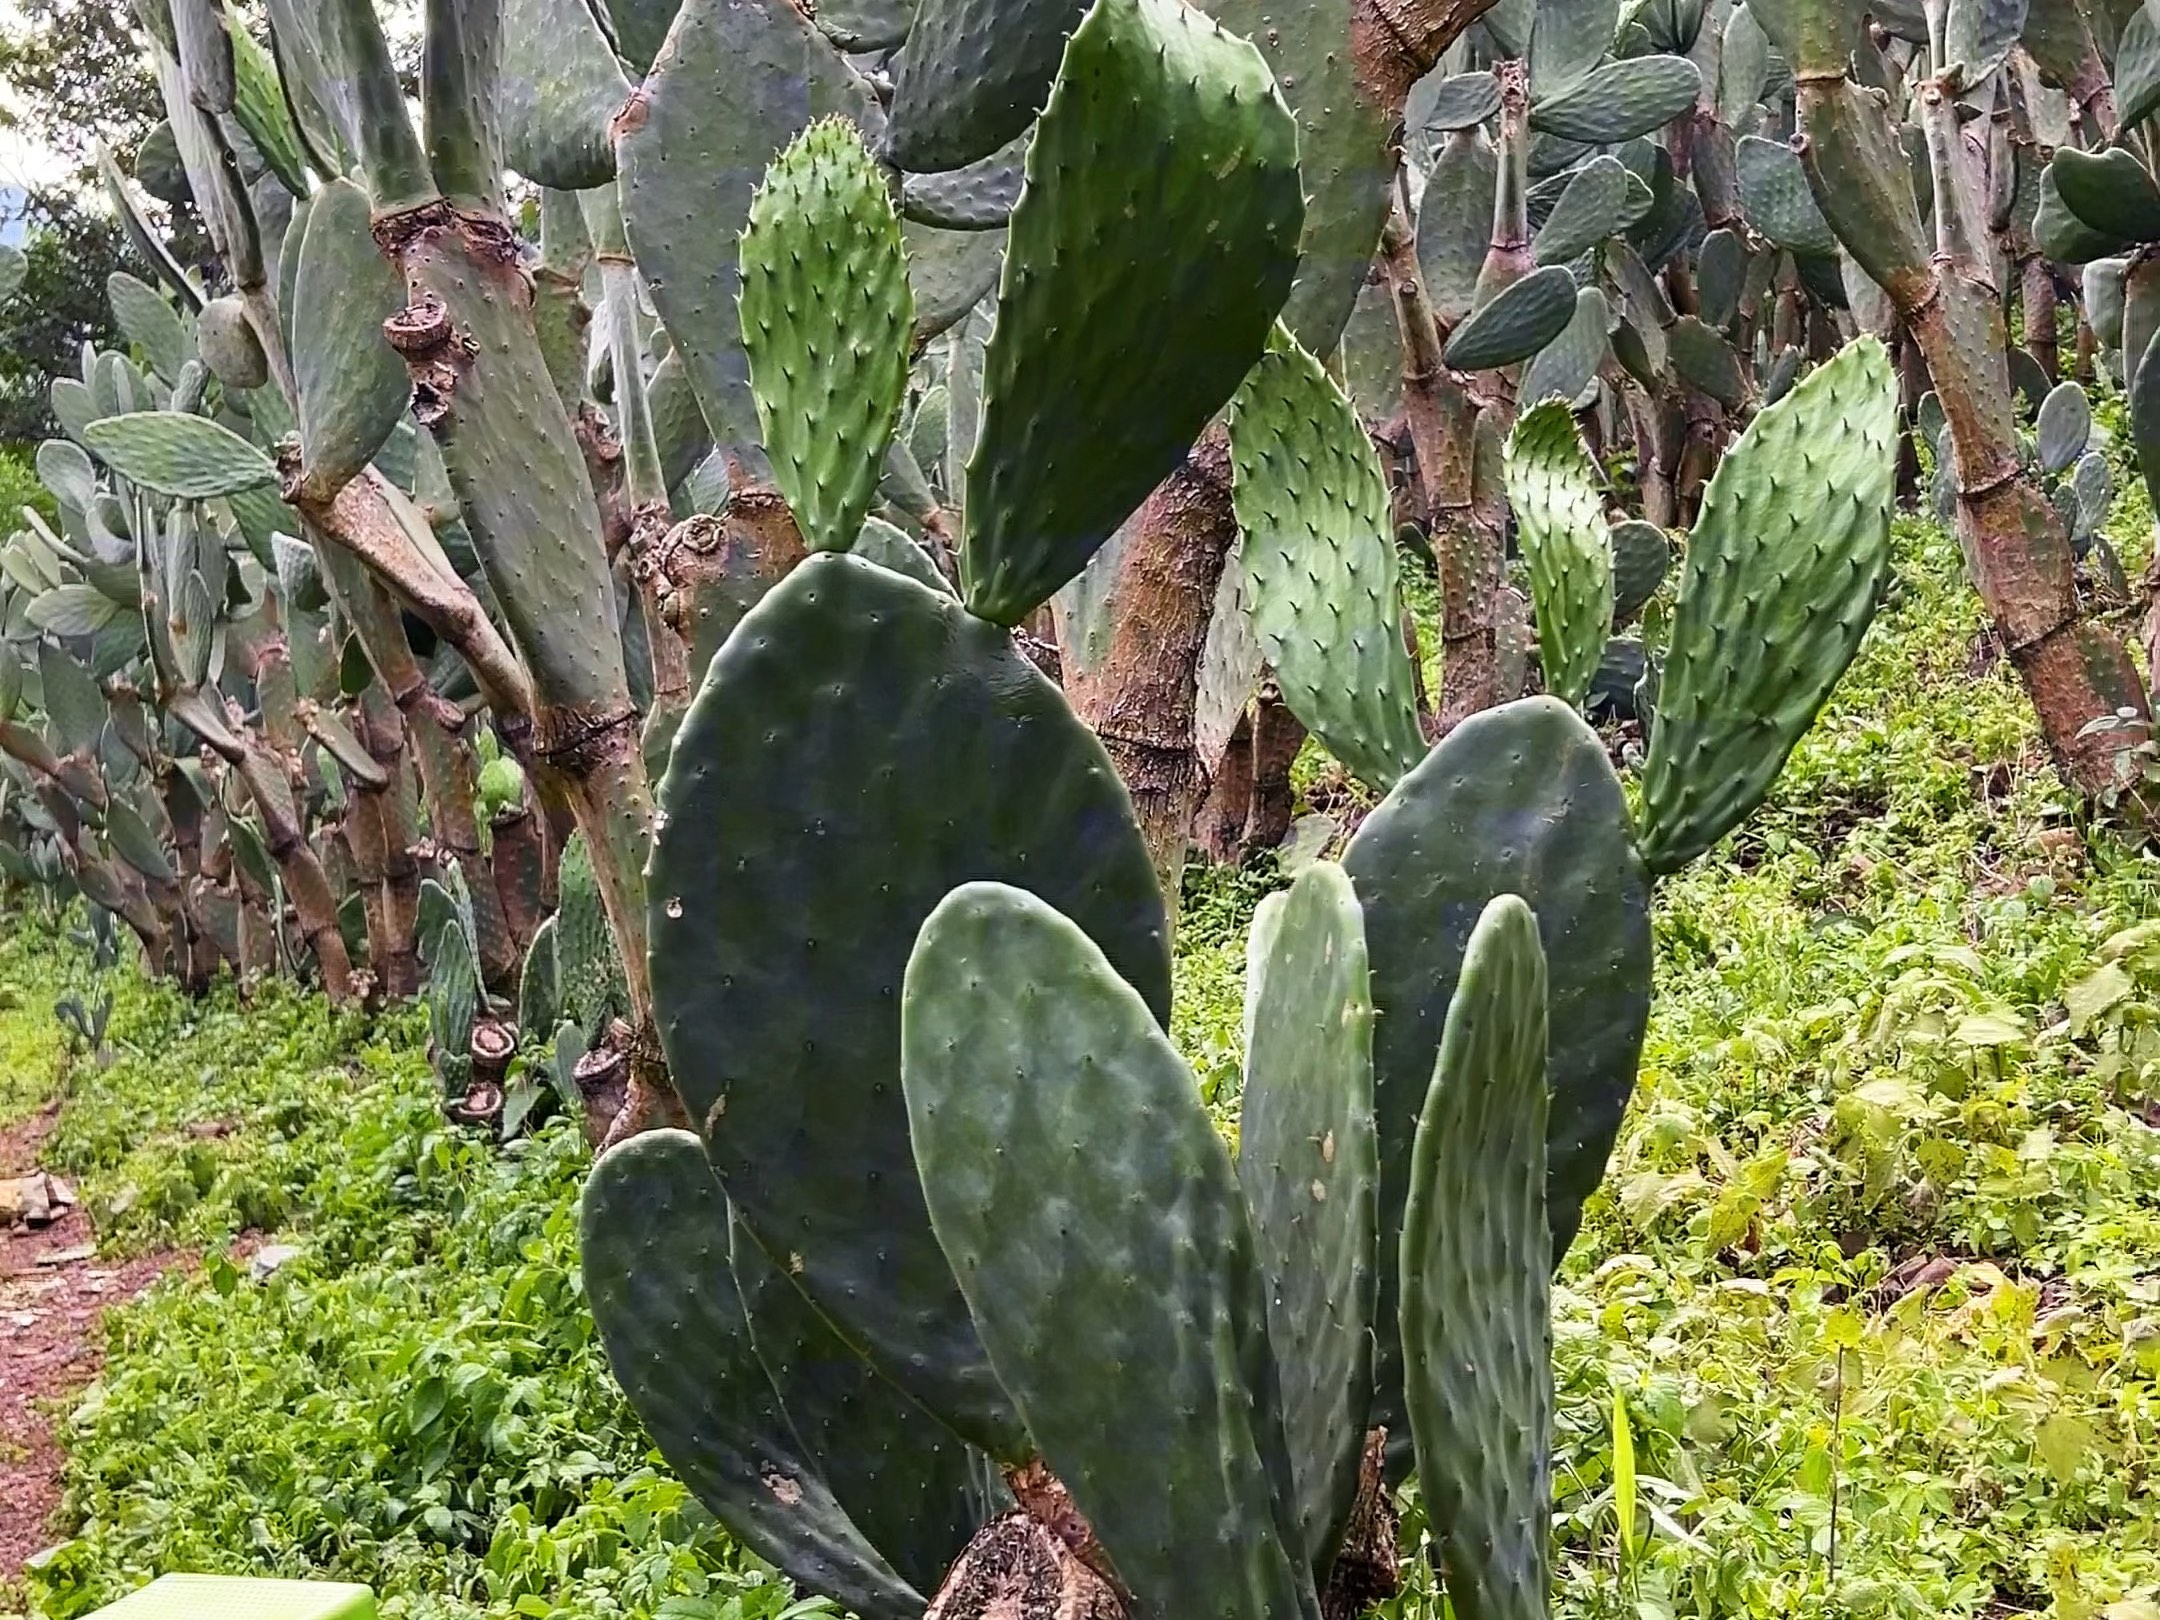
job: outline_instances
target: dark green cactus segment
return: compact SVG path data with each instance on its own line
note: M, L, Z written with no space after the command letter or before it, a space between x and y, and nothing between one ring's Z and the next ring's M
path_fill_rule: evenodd
M1732 411L1745 406L1749 395L1748 383L1732 344L1698 317L1684 314L1667 331L1667 341L1672 368L1690 385Z
M2073 380L2066 380L2050 390L2042 402L2035 421L2036 450L2043 471L2053 474L2065 471L2083 454L2091 435L2093 420L2090 405L2081 386Z
M1634 619L1661 586L1671 565L1671 543L1663 530L1652 524L1632 519L1613 526L1609 535L1614 589L1613 622L1616 627Z
M2148 242L2160 238L2160 190L2144 163L2126 147L2114 147L2094 154L2067 147L2056 151L2048 166L2048 175L2063 206L2084 226L2098 234L2120 242Z
M2067 264L2082 264L2119 253L2129 246L2134 239L2096 228L2070 207L2061 190L2056 163L2051 160L2041 179L2041 195L2031 231L2037 244L2048 259Z
M1700 74L1694 63L1678 56L1648 56L1611 61L1562 94L1534 103L1529 113L1532 130L1591 146L1617 143L1653 131L1693 106L1700 91Z
M518 987L517 1019L519 1026L529 1038L538 1039L547 1031L556 1027L560 1007L559 960L556 945L557 918L550 914L535 930L526 952Z
M1568 404L1580 404L1610 351L1610 306L1599 287L1583 287L1577 292L1575 313L1561 333L1537 353L1523 370L1518 398L1526 403L1554 398Z
M1652 871L1671 872L1709 849L1758 804L1860 645L1887 577L1897 429L1897 383L1883 345L1863 336L1760 413L1721 463L1708 486L1687 552L1660 693L1658 720L1643 773L1643 852Z
M962 169L940 173L907 175L903 180L900 205L903 218L941 229L967 231L1001 230L1018 198L1023 180L1026 136Z
M1529 55L1532 90L1540 98L1554 97L1580 84L1603 59L1612 45L1621 7L1616 0L1539 0L1532 22Z
M903 171L936 173L959 169L985 158L1018 136L1032 123L1050 95L1067 41L1088 9L1085 0L919 0L895 77L884 156Z
M1565 187L1532 242L1532 252L1537 265L1566 265L1619 228L1629 173L1617 158L1603 153L1570 176Z
M869 52L894 49L904 43L911 27L914 8L907 0L827 0L815 8L814 18L820 30L844 51Z
M1297 276L1280 318L1303 347L1320 356L1334 353L1379 242L1397 164L1388 119L1368 100L1353 68L1351 0L1313 0L1288 8L1262 0L1208 0L1203 8L1229 32L1251 40L1261 50L1299 126L1299 162L1306 203Z
M1599 1182L1635 1080L1652 988L1648 875L1637 852L1624 798L1601 739L1571 709L1542 696L1486 711L1459 725L1362 825L1343 858L1364 908L1376 1011L1375 1100L1381 1155L1381 1231L1400 1230L1415 1122L1427 1089L1465 943L1482 908L1497 894L1519 893L1535 911L1552 972L1553 1039L1549 1055L1548 1195L1556 1261L1576 1231L1582 1202ZM1406 1455L1394 1275L1382 1267L1374 1421L1389 1428L1391 1460Z
M1099 0L1069 43L1064 66L1028 152L1026 184L1012 217L996 317L985 366L980 432L967 471L961 582L970 609L1012 625L1061 587L1180 459L1261 354L1294 275L1302 209L1296 128L1258 51L1174 0ZM1102 424L1118 423L1113 451ZM1186 250L1161 252L1171 238Z
M978 1489L980 1455L876 1372L839 1335L786 1275L736 1222L732 1251L733 1270L759 1361L770 1378L806 1456L814 1458L834 1497L865 1537L911 1585L934 1592L971 1535L990 1515Z
M478 974L471 943L464 929L453 920L433 933L427 946L428 968L427 1010L435 1066L448 1096L463 1096L471 1075L470 1038L481 996Z
M808 1591L826 1594L870 1620L917 1620L925 1601L878 1555L839 1505L799 1440L757 1354L731 1269L728 1204L694 1135L662 1129L633 1136L602 1155L588 1180L581 1204L581 1275L611 1368L658 1449L700 1502L741 1541Z
M1407 106L1423 111L1422 128L1433 134L1467 130L1482 124L1498 113L1502 101L1498 81L1491 72L1482 70L1456 74L1429 83L1429 89L1414 90Z
M575 1022L590 1042L599 1040L611 1019L628 1012L628 995L623 967L617 954L589 850L582 833L573 833L563 850L559 866L557 910L549 920L554 929L557 984L555 1015Z
M616 124L622 205L628 238L657 310L684 363L715 441L724 447L756 449L758 430L736 304L741 285L736 240L749 218L753 194L770 159L817 118L838 114L872 131L879 115L866 85L788 0L686 0L656 62Z
M888 521L873 517L865 522L852 548L853 554L901 574L949 597L957 594L924 547Z
M1356 411L1315 359L1281 333L1233 400L1229 416L1233 503L1242 535L1240 561L1247 577L1252 618L1290 709L1360 778L1383 792L1423 757L1426 745L1416 711L1414 678L1404 644L1385 477Z
M1795 253L1823 257L1836 256L1840 242L1815 199L1799 155L1787 144L1751 136L1739 139L1734 156L1737 182L1749 224L1774 244Z
M1468 316L1473 306L1478 278L1489 247L1489 221L1498 174L1498 155L1480 130L1471 127L1451 134L1438 152L1420 204L1417 244L1419 264L1436 317L1452 326ZM1399 375L1399 336L1389 349L1392 371ZM1386 310L1389 333L1396 330L1392 310ZM1492 83L1490 74L1478 76Z
M348 180L332 179L315 195L300 244L294 292L292 359L296 379L304 484L315 498L328 499L360 472L380 450L408 409L412 387L403 361L384 337L383 321L406 306L402 281L373 241L369 196Z
M1508 366L1530 357L1559 335L1574 316L1577 305L1575 280L1565 265L1548 265L1510 284L1459 326L1446 344L1445 359L1450 366L1462 370L1486 370Z
M905 400L913 307L900 231L880 170L850 123L830 118L813 125L773 161L753 201L740 247L742 339L763 438L776 480L811 550L844 550L854 542L873 499L884 456Z
M1003 255L1004 233L996 231L948 231L904 220L902 232L908 259L908 275L916 310L915 344L918 348L958 324L997 283Z
M1170 964L1162 900L1124 790L1099 744L1003 632L926 587L851 555L819 554L799 566L748 614L715 656L674 744L649 877L652 991L672 1074L746 1223L769 1253L801 1261L801 1285L870 1360L960 1433L1002 1457L1018 1448L1018 1425L988 1366L921 1200L899 1088L899 986L921 921L954 886L978 877L1028 884L1088 929L1166 1021Z
M108 276L106 286L108 304L124 338L139 348L157 375L169 384L177 379L181 368L194 352L188 332L170 304L152 288L127 272L117 271Z
M577 190L605 185L616 176L611 121L630 93L630 87L588 0L507 0L503 7L502 57L498 88L504 155L510 167L543 187Z
M1408 1408L1421 1482L1444 1548L1447 1596L1461 1620L1544 1620L1549 1611L1553 1394L1548 1260L1552 1247L1546 1207L1547 1063L1547 975L1537 919L1520 897L1502 894L1486 907L1471 935L1411 1154L1400 1253L1400 1322Z
M1081 928L1035 895L997 883L969 883L950 894L926 920L907 967L902 1016L904 1088L923 1189L935 1228L1001 1379L1045 1458L1096 1532L1140 1614L1228 1619L1315 1616L1317 1599L1301 1558L1266 1320L1266 1290L1230 1157L1156 1016ZM1115 1422L1078 1392L1115 1394Z
M1574 708L1582 704L1600 660L1613 617L1614 589L1599 476L1583 445L1570 408L1562 401L1545 401L1519 417L1507 442L1505 465L1508 499L1519 524L1519 543L1529 566L1545 690Z
M1320 1581L1330 1565L1354 1496L1370 1398L1378 1236L1375 1197L1378 1175L1372 1093L1372 1010L1361 910L1342 868L1324 861L1309 867L1255 924L1248 952L1244 1088L1237 1169L1267 1290L1269 1337L1276 1357L1302 1542L1296 1547Z

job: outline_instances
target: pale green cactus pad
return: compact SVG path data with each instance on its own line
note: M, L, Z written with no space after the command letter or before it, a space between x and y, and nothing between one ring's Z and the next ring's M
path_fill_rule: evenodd
M1597 669L1613 617L1613 571L1597 471L1584 448L1571 411L1565 403L1550 399L1520 416L1506 444L1506 492L1519 524L1519 542L1528 564L1545 690L1574 708L1582 704Z

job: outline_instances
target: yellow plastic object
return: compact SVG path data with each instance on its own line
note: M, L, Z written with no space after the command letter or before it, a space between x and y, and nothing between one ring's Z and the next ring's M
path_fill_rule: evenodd
M170 1573L97 1612L93 1620L376 1620L376 1605L373 1590L363 1585L333 1582Z

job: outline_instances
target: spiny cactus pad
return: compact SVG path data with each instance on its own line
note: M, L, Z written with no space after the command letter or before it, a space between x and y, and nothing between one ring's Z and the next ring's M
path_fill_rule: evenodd
M1556 398L1565 405L1580 402L1609 353L1610 307L1602 290L1591 285L1577 291L1575 312L1559 335L1538 351L1524 368L1518 398L1526 403Z
M348 180L332 179L313 197L300 245L294 290L292 360L297 386L303 474L311 492L327 499L354 477L380 449L407 411L412 389L405 364L383 335L383 321L406 306L401 278L374 243L370 229L371 205L367 194Z
M728 1205L695 1137L685 1131L659 1130L630 1137L601 1157L588 1180L580 1208L584 1288L612 1370L659 1450L695 1496L742 1542L810 1591L826 1594L871 1620L918 1620L925 1602L869 1544L830 1493L759 1361L732 1271Z
M1150 1008L1081 928L1034 895L998 883L970 883L952 892L926 920L907 967L902 1018L904 1088L921 1178L935 1228L997 1369L1048 1464L1073 1495L1143 1614L1228 1620L1315 1615L1314 1587L1290 1547L1296 1534L1265 1313L1265 1289L1232 1164L1191 1077Z
M1700 88L1700 71L1686 58L1653 55L1610 61L1558 96L1533 102L1529 123L1534 130L1583 144L1611 144L1646 134L1687 110L1696 101Z
M878 166L851 125L839 118L816 122L774 160L753 200L740 248L742 339L763 439L777 481L811 550L846 550L862 527L906 392L913 307L899 225Z
M780 1396L795 1433L819 1466L835 1498L864 1535L910 1584L934 1592L968 1539L993 1513L977 1488L980 1455L878 1373L845 1341L737 1222L732 1243L732 1267L758 1358Z
M1640 612L1662 584L1671 566L1671 544L1663 529L1641 520L1629 519L1613 526L1609 534L1614 590L1613 621L1616 626L1627 622Z
M1874 338L1862 337L1759 414L1716 469L1687 550L1643 784L1643 853L1653 872L1672 871L1710 848L1757 805L1860 645L1887 577L1896 456L1897 382L1888 353Z
M1628 172L1616 157L1603 153L1573 173L1533 241L1532 250L1537 265L1565 265L1617 230L1627 190Z
M1416 249L1428 296L1438 320L1450 324L1462 321L1472 310L1479 273L1489 248L1489 219L1498 173L1498 157L1481 130L1466 128L1450 134L1436 156L1420 206ZM1392 351L1400 348L1396 338L1390 354L1391 369L1399 373L1400 363ZM1474 76L1492 84L1489 73Z
M1389 536L1390 502L1382 470L1357 412L1317 361L1279 329L1276 341L1253 369L1229 410L1234 506L1243 536L1239 558L1247 577L1253 618L1291 710L1360 778L1383 792L1423 757L1426 746L1416 711L1414 680L1401 630L1396 558Z
M115 474L142 489L173 498L196 500L216 498L276 481L276 469L260 449L209 419L180 412L148 410L102 417L85 425L82 440Z
M1408 1409L1423 1488L1443 1541L1448 1598L1461 1620L1545 1620L1549 1607L1553 1385L1545 1189L1547 985L1538 921L1520 897L1502 894L1486 907L1471 935L1411 1155L1400 1254L1400 1317Z
M748 220L754 191L770 159L817 117L840 114L873 131L879 118L867 87L789 0L685 0L646 79L615 122L626 234L655 306L684 362L715 440L726 447L755 449L758 431L736 305L740 282L736 239Z
M852 548L855 555L901 574L947 596L957 595L927 551L907 534L881 518L870 518L863 524Z
M919 0L895 76L885 154L900 169L921 172L949 172L980 160L1020 135L1041 111L1058 73L1066 42L1087 9L1086 0Z
M1603 650L1613 617L1613 575L1598 474L1586 451L1567 403L1549 399L1520 416L1506 444L1507 498L1518 519L1520 546L1528 562L1545 690L1574 708L1582 705Z
M969 1439L1009 1458L1019 1435L931 1229L914 1174L899 1084L901 979L921 921L955 885L981 877L1028 884L1091 931L1165 1021L1169 1004L1169 955L1161 897L1125 793L1100 745L1003 632L926 587L851 555L822 553L801 564L748 614L714 658L674 744L648 881L654 1006L673 1076L744 1219L770 1254L801 1260L801 1284L871 1361Z
M1068 44L1064 66L1028 153L1026 183L1013 215L985 374L980 434L967 468L962 593L975 613L1011 625L1050 597L1175 465L1261 354L1294 272L1302 211L1295 126L1258 51L1175 0L1099 0Z
M498 92L505 158L511 169L545 187L577 190L607 185L616 175L611 123L631 89L591 5L584 0L504 0Z
M1465 944L1481 909L1497 894L1519 893L1536 913L1551 970L1552 1040L1549 1056L1548 1198L1556 1261L1574 1235L1582 1201L1600 1180L1636 1075L1651 991L1649 880L1635 845L1623 795L1601 739L1572 710L1547 696L1479 713L1457 727L1360 827L1343 859L1363 906L1376 1012L1375 1101L1381 1156L1381 1231L1399 1230L1415 1121L1426 1092ZM1382 1267L1374 1421L1404 1435L1394 1277ZM1407 1449L1391 1438L1391 1458Z
M1320 861L1302 872L1284 897L1270 904L1265 928L1257 916L1248 951L1244 1088L1237 1169L1267 1290L1269 1335L1277 1363L1304 1558L1321 1580L1334 1555L1354 1497L1370 1400L1378 1238L1375 1194L1379 1175L1373 1117L1371 1048L1373 1019L1361 911L1349 880L1338 865Z
M1570 271L1564 265L1549 265L1507 285L1466 320L1450 337L1444 352L1447 365L1467 371L1494 369L1525 361L1564 331L1577 309L1576 284Z

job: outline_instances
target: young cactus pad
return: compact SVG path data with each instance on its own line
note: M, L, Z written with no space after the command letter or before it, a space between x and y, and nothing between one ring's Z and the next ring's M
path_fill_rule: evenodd
M1461 1620L1543 1620L1548 1611L1553 1387L1546 1208L1547 984L1538 921L1520 897L1502 894L1486 906L1470 936L1412 1149L1400 1248L1400 1323L1406 1399L1423 1488L1444 1546L1448 1597Z
M1889 354L1873 337L1861 337L1758 415L1713 474L1688 546L1643 779L1643 855L1653 872L1672 871L1707 850L1756 807L1859 648L1888 577L1890 519L1895 490L1898 389Z
M952 598L847 553L811 556L751 610L715 657L674 743L648 882L653 999L673 1078L746 1225L872 1362L966 1437L1008 1460L1020 1445L1018 1423L987 1363L922 1201L899 1086L901 981L922 920L957 885L981 877L1028 885L1087 930L1162 1021L1168 1021L1170 966L1162 898L1125 792L1100 745L1002 630L970 615Z
M1214 1620L1316 1617L1314 1587L1301 1559L1266 1319L1266 1290L1230 1157L1200 1102L1194 1080L1150 1009L1082 930L1035 896L999 883L960 886L926 920L907 968L902 1017L904 1086L917 1163L933 1223L997 1370L1043 1455L1094 1530L1142 1615Z
M852 126L841 118L816 122L775 159L753 201L740 249L742 338L765 447L781 489L811 550L846 550L860 531L905 397L913 306L899 228L881 172Z
M1596 673L1613 618L1613 569L1596 470L1583 446L1570 408L1564 401L1547 400L1521 415L1508 439L1505 460L1507 493L1519 523L1521 547L1529 563L1541 662L1547 691L1572 707L1580 707Z

